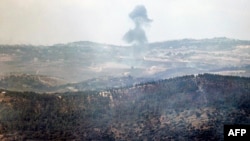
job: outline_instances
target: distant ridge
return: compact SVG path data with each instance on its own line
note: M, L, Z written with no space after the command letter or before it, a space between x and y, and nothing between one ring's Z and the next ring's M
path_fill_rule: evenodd
M225 44L236 45L250 45L250 40L243 40L235 39L224 37L216 37L214 38L196 39L191 39L189 38L177 40L173 40L157 42L149 43L151 47L157 47L165 45L166 46L182 46L199 45L199 46L203 45L205 43L207 45ZM202 44L201 43L202 41Z
M173 40L161 42L149 43L139 47L125 46L119 46L107 44L97 43L89 41L80 41L63 44L48 46L16 45L0 45L0 74L4 74L12 72L16 72L32 74L38 74L52 76L63 78L70 83L71 82L79 82L104 76L116 76L121 77L128 74L134 77L160 77L168 78L173 76L177 76L209 72L220 73L221 75L221 69L229 75L233 73L237 75L246 76L250 76L250 70L246 66L250 65L249 62L250 41L232 39L224 37L217 37L219 38L203 39L189 39ZM218 71L214 72L214 70L220 70Z
M219 42L224 43L228 42L238 44L242 43L245 44L250 44L250 40L246 40L238 39L223 37L215 37L213 38L207 38L199 39L191 38L175 39L163 41L159 41L153 42L148 43L148 45L155 46L161 44L170 44L178 42L187 43L193 43L204 42L217 43ZM21 46L19 47L26 46L38 46L42 47L47 46L54 46L71 45L99 45L116 46L121 46L123 45L118 45L106 43L102 43L91 41L75 41L73 42L64 43L60 43L49 45L43 45L23 44L1 44L0 42L0 46Z

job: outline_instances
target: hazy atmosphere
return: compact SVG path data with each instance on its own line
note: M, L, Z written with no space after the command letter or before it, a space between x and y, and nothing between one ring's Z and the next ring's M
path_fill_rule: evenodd
M144 5L147 10L147 15L152 22L144 27L149 42L187 38L192 38L199 39L203 38L222 37L250 40L250 1L246 0L212 0L208 1L202 0L158 0L154 1L148 0L128 0L124 1L110 0L39 0L0 0L0 44L22 44L49 45L59 43L65 43L74 41L85 40L111 44L122 45L127 43L123 39L124 34L130 29L136 28L129 14L136 5Z
M202 141L215 140L221 141L230 138L243 141L247 136L249 141L250 119L250 0L244 0L133 0L0 0L0 141L27 140L76 140L119 141L123 140L156 141ZM235 136L241 130L246 132L237 138L231 133L233 130L232 125L235 127Z

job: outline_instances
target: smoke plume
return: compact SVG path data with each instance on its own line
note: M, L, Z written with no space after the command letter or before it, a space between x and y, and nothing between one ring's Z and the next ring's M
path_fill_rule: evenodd
M145 32L143 28L143 26L151 22L152 20L148 18L147 13L147 12L146 8L142 5L139 5L134 8L134 9L129 15L129 16L134 23L135 25L134 29L130 29L124 36L123 39L128 43L133 43L137 45L139 45L147 43L147 38Z

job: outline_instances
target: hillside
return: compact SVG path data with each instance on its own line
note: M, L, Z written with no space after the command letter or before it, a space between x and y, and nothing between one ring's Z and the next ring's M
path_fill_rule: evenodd
M21 74L17 74L5 75L0 77L0 89L5 89L13 91L25 91L44 92L49 92L56 91L56 87L60 85L62 85L66 83L63 79L41 75L37 75L23 74L19 73Z
M0 77L0 89L3 89L13 91L21 92L30 91L40 93L46 93L65 92L69 92L97 90L104 90L110 88L118 88L131 86L144 82L148 82L154 80L151 78L136 78L131 76L115 77L100 77L87 80L77 83L66 83L66 81L62 79L54 77L48 76L39 75L23 74L10 74L12 75L7 75Z
M130 76L125 76L121 77L102 77L90 79L82 82L76 83L70 83L65 85L61 85L55 88L56 91L64 91L62 92L69 91L81 91L100 90L98 91L103 90L115 88L127 87L135 85L141 83L149 82L155 80L152 78L138 78Z
M130 87L122 88L109 89L105 91L94 91L72 92L49 94L37 94L33 92L18 92L1 90L0 99L0 140L13 140L17 139L26 140L172 140L223 140L223 124L250 124L250 78L207 74L202 75L192 75L162 80L138 84Z
M86 41L75 42L64 44L57 44L50 46L16 45L0 45L0 75L9 75L9 73L18 73L36 75L42 75L51 76L64 79L68 83L75 83L101 77L121 77L128 76L144 78L149 78L164 79L173 77L193 74L208 73L242 76L250 77L250 54L250 41L239 40L226 38L212 38L210 39L202 39L198 40L192 39L184 39L145 44L144 46L123 46L103 44Z

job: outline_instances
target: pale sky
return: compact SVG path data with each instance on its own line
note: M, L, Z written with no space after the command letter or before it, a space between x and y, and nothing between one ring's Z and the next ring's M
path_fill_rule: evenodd
M126 44L122 39L125 33L134 26L128 15L137 5L144 5L147 10L149 18L153 20L145 29L147 36L149 42L163 41L167 40L189 38L199 39L204 38L223 37L250 40L250 0L0 0L0 44L22 44L49 45L59 43L64 43L76 41L90 41L102 43L121 45Z

